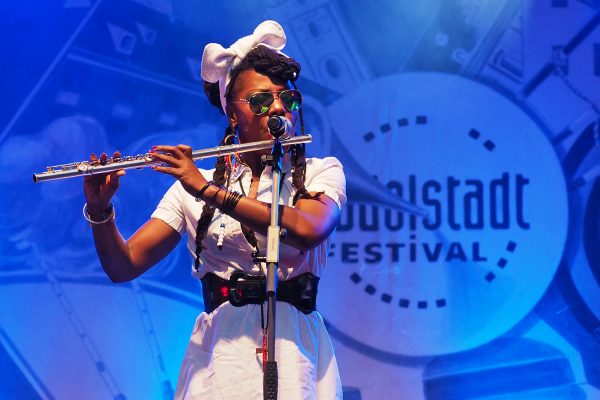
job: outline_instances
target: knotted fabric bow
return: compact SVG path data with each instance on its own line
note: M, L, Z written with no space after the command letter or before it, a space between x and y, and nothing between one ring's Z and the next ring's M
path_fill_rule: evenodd
M281 51L286 43L286 36L281 25L276 22L271 20L267 20L258 25L252 34L239 39L227 49L216 43L210 43L205 46L202 59L201 68L201 76L203 80L213 83L219 81L219 90L222 109L226 114L226 105L225 92L227 85L230 81L230 72L252 49L259 45L262 45L272 49L285 56Z

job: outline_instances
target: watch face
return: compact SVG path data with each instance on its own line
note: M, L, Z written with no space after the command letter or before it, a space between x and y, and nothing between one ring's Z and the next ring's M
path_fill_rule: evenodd
M407 356L429 356L467 350L493 340L511 329L529 313L545 292L558 266L565 243L568 224L568 204L564 179L558 158L540 125L523 108L488 86L457 76L438 73L409 73L376 80L352 92L328 107L338 142L333 148L345 162L349 197L333 243L319 308L334 330L365 351L375 351ZM359 182L357 176L369 177Z

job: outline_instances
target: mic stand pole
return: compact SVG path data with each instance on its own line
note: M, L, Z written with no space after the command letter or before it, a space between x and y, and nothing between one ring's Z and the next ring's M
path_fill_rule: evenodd
M271 156L263 156L267 164L272 166L272 195L270 219L270 223L267 233L267 243L266 262L267 266L266 283L267 307L267 360L263 377L263 394L265 400L276 400L278 389L278 377L277 364L275 360L275 337L276 315L276 298L277 282L278 278L277 271L279 260L280 238L285 235L285 231L280 228L279 223L279 208L281 177L281 162L283 155L283 147L277 136L274 141Z

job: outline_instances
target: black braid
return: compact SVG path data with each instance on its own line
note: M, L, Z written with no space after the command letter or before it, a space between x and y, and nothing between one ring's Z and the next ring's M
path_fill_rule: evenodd
M202 213L197 223L195 243L196 245L194 266L197 271L199 267L199 260L200 254L203 248L202 242L205 237L215 212L216 208L207 203L203 206ZM217 158L213 175L214 184L219 187L224 186L230 175L225 161L225 157L222 156ZM228 125L223 139L220 144L221 145L229 144L230 140L233 140L233 131Z
M304 184L305 178L306 161L305 154L305 144L300 144L291 146L291 160L293 168L292 177L292 183L296 190L293 200L294 206L298 200L302 198L305 199L314 199L323 193L318 193L314 196L309 194ZM302 136L305 134L305 130L302 110L300 107L299 113L301 132ZM294 81L291 82L293 86L297 91L297 87Z
M293 166L292 179L292 183L296 190L293 200L294 206L299 199L317 199L324 192L319 192L313 195L309 194L305 186L306 165L305 148L305 144L291 145L291 161ZM302 109L300 109L299 114L301 130L301 135L305 134ZM297 89L295 82L292 81L293 88Z

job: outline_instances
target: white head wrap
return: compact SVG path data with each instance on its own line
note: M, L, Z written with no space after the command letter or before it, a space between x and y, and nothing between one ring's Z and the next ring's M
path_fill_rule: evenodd
M286 43L286 36L281 25L276 22L271 20L267 20L258 25L252 34L239 39L227 49L216 43L210 43L205 46L202 59L201 68L201 76L203 80L213 83L219 82L219 90L222 109L226 114L226 103L225 94L226 88L230 80L230 71L253 49L259 45L265 46L285 56L281 51L284 47Z

